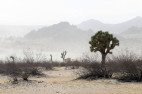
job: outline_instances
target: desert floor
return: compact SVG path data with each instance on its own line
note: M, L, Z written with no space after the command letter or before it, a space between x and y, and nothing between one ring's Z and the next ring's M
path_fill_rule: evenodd
M62 67L60 68L54 68L54 70L50 71L44 71L45 75L44 77L30 77L28 82L26 81L20 81L19 83L15 84L13 84L9 81L12 79L6 76L0 76L0 94L142 94L142 83L135 83L133 82L129 83L119 82L115 80L103 80L105 79L91 81L81 80L73 80L77 77L75 73L76 73L77 70L64 70L66 69Z

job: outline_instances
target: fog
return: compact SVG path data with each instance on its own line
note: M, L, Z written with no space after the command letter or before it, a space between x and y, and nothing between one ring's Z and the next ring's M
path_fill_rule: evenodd
M113 51L113 55L117 55L120 50L124 49L128 49L133 52L140 56L141 56L142 48L142 11L141 13L142 5L141 7L142 0L1 0L0 3L0 45L0 59L5 61L7 57L11 56L16 56L22 58L24 57L23 51L29 49L34 52L35 55L39 53L45 54L43 55L48 61L50 58L50 54L54 55L53 56L53 60L57 60L62 61L60 53L67 50L67 58L76 59L80 59L83 53L90 53L89 42L91 36L95 34L99 30L108 31L118 38L120 41L120 46L115 48Z
M50 60L50 54L52 54L54 62L55 61L61 61L61 52L66 51L67 51L67 55L66 58L77 59L79 59L83 57L82 55L86 53L91 53L89 47L89 43L88 43L92 35L93 35L99 30L108 31L111 33L120 40L120 46L115 48L113 51L113 55L118 55L120 51L122 52L126 50L127 49L131 52L133 52L137 54L137 56L141 56L142 48L142 18L140 17L136 17L136 18L129 20L128 21L116 24L104 24L103 22L91 19L91 20L84 21L79 24L73 25L68 22L62 22L54 24L47 26L0 26L0 34L1 32L0 41L0 45L1 43L0 50L0 58L1 60L5 60L8 58L6 57L15 56L21 58L25 57L24 56L24 51L28 49L30 51L32 51L32 56L33 54L36 59L36 55L40 54L42 56L48 60Z

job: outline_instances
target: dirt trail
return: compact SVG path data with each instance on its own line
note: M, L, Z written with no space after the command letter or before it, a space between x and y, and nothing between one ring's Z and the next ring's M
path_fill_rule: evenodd
M73 79L77 78L74 72L78 70L65 70L65 68L61 67L63 68L56 68L52 71L45 71L46 76L44 77L36 78L38 77L30 77L30 81L28 82L26 82L22 81L17 84L11 84L11 82L9 82L10 78L5 76L0 76L0 94L142 94L142 83L121 83L114 80L100 80L88 81L82 80L74 81Z

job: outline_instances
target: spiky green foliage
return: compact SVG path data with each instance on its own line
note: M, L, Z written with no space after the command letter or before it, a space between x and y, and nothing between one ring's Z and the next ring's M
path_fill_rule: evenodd
M90 46L91 44L90 48L91 52L97 52L98 51L105 55L109 54L108 53L112 54L111 50L114 49L115 46L119 46L119 40L111 34L107 33L109 32L98 31L95 35L91 37L91 41L89 41Z
M91 37L91 41L89 41L90 46L91 44L90 48L91 52L95 52L99 51L102 55L102 60L101 65L102 75L103 73L104 77L108 77L109 74L107 68L106 70L105 60L106 56L108 53L112 54L111 50L114 49L115 46L119 46L119 40L115 37L112 36L114 35L107 33L109 32L98 31L95 35Z

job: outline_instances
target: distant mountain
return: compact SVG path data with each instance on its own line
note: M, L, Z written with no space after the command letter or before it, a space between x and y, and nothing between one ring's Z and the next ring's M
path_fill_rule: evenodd
M120 33L123 34L138 34L142 33L142 27L132 27L130 28L124 32Z
M35 30L43 26L28 26L24 25L20 26L12 25L0 25L0 37L7 37L12 36L16 36L20 37L23 36L32 30Z
M142 27L132 27L123 32L118 35L125 37L123 38L136 39L141 39L142 41Z
M91 19L86 21L85 21L78 25L78 28L85 30L91 30L91 29L95 31L98 30L102 30L100 29L105 28L105 24L104 24L101 22L97 20Z
M36 47L39 46L44 45L41 47L45 47L48 48L49 51L59 51L66 50L72 52L80 52L85 51L89 49L89 43L88 43L90 39L90 37L95 33L92 31L88 31L82 30L73 25L71 25L67 22L60 22L62 23L55 24L48 27L44 27L39 29L35 31L32 31L25 35L25 40L26 38L29 42L29 44L32 44L36 46Z
M99 30L110 31L108 32L116 33L117 34L125 31L132 27L142 27L142 17L137 17L128 21L117 24L105 24L99 21L95 20L92 19L81 23L81 24L78 25L78 28L85 30L90 30L90 29L94 31L95 32L97 32Z
M44 27L39 29L36 31L32 31L24 36L26 37L24 38L33 39L51 39L57 41L64 41L62 42L69 41L67 42L71 41L69 42L73 41L71 42L77 41L88 40L92 34L95 34L91 31L85 31L78 28L74 25L71 25L67 22L60 22L62 23L55 24L48 27Z
M115 25L126 26L127 28L132 27L142 27L142 17L139 17L139 16L135 18L125 22L118 24Z

